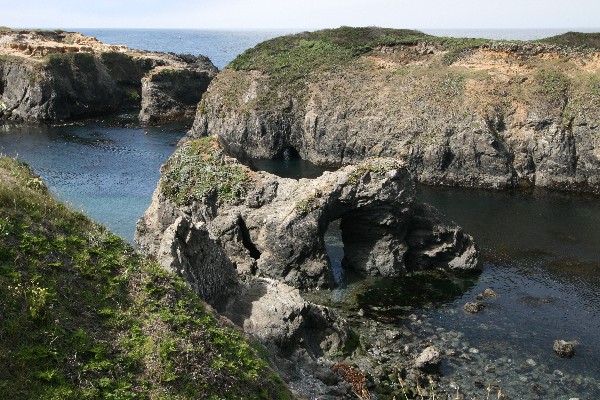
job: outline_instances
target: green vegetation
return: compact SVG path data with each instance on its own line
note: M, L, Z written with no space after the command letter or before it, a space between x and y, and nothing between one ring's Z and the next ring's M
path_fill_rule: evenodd
M571 47L576 47L590 49L600 49L600 33L591 33L571 32L567 32L567 33L547 38L540 40L540 42L545 43Z
M357 185L366 173L384 174L389 171L403 168L404 164L403 162L397 159L387 158L375 158L373 159L368 159L355 166L355 170L349 175L349 183L353 185Z
M567 96L570 85L570 81L569 78L559 71L552 70L540 69L535 76L536 81L539 86L539 91L553 103L562 103L566 101Z
M418 31L410 30L375 28L358 28L342 27L337 29L330 29L285 36L263 42L253 48L248 50L231 62L228 67L235 70L259 70L275 76L280 80L289 82L306 77L307 73L317 69L322 71L333 70L338 66L343 66L381 46L415 45L419 43L427 43L440 45L449 50L448 63L457 58L463 52L491 41L487 39L453 38L431 36Z
M228 162L225 155L216 138L212 137L208 137L200 139L189 141L178 148L163 166L160 186L164 194L178 205L189 205L195 201L202 201L209 198L213 198L219 203L237 203L243 199L251 182L248 168L240 164Z
M478 47L491 42L491 40L487 39L463 38L441 38L436 38L439 43L445 47L448 51L443 57L443 63L446 65L450 65L457 61L471 50Z
M369 52L374 48L382 45L415 44L419 41L430 36L417 31L376 28L358 28L343 27L336 29L330 29L313 32L306 32L294 35L284 36L263 42L239 56L229 64L229 68L236 70L249 70L254 69L273 74L281 74L290 80L304 77L307 69L311 69L317 66L329 67L349 62L354 58Z
M123 241L85 217L52 200L43 182L32 174L27 166L1 156L0 161L0 363L0 399L171 399L290 398L288 390L248 341L235 330L222 326L181 280L138 255Z
M67 66L80 68L84 71L91 71L96 69L96 63L95 56L90 53L52 53L43 58L50 67L63 67Z
M321 204L320 200L324 194L321 190L317 189L314 193L311 194L297 203L295 207L296 210L299 214L304 215L309 213L319 208L320 204Z

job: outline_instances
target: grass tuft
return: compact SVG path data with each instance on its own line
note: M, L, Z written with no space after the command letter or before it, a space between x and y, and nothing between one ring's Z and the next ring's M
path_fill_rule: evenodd
M211 198L220 203L232 204L243 200L251 182L248 168L236 162L231 162L225 155L216 138L212 136L187 142L179 147L163 166L160 187L164 194L178 205L189 205L195 202Z

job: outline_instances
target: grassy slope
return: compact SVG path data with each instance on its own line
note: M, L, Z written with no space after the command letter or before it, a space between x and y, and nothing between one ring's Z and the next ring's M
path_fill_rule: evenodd
M571 32L538 41L500 41L488 39L439 37L412 30L377 28L372 27L362 28L341 27L336 29L329 29L284 36L265 41L246 51L231 62L228 67L235 70L258 70L270 74L285 75L289 78L302 78L302 70L310 69L320 66L333 67L347 63L381 46L415 45L421 43L438 45L450 51L446 61L451 62L458 53L475 48L487 43L543 43L568 47L574 47L586 49L600 49L600 34Z
M280 37L264 42L238 56L213 82L213 87L199 104L199 114L211 113L216 103L224 108L218 110L220 114L237 113L254 110L268 114L288 112L291 101L301 106L316 92L319 101L327 101L349 110L360 106L356 104L339 105L345 102L350 104L359 92L360 98L383 102L373 108L386 110L387 115L404 115L402 110L397 110L396 103L427 107L443 104L446 111L451 110L459 116L472 108L484 115L512 107L506 99L516 99L523 103L552 108L554 113L562 113L567 125L574 115L585 114L593 105L599 90L600 74L580 68L576 61L586 53L598 49L598 34L570 33L538 41L497 41L482 39L436 37L416 31L375 28L353 28L343 27ZM420 44L437 48L436 55L427 56L411 55L422 62L411 63L411 59L395 59L393 55L373 50L381 46L398 47L402 55L402 46ZM492 65L480 69L461 66L460 61L467 58L483 44L492 47L499 53L512 53L509 63L492 54L488 60ZM519 75L527 79L519 80L505 72L497 73L494 66L495 61L505 66L523 66ZM382 69L368 59L372 55L383 60L391 60L397 67ZM545 47L557 56L545 58L535 55ZM257 94L247 102L241 100L254 90ZM421 114L438 115L440 111L422 110ZM430 131L438 128L434 120L434 127L421 130ZM379 99L379 93L386 92L385 99ZM257 89L251 89L257 81Z
M27 167L8 158L0 157L0 398L62 399L101 398L119 399L142 398L289 398L289 392L280 379L259 355L255 347L236 331L221 324L190 291L181 280L134 253L128 244L82 215L71 211L51 198L43 183L32 175Z

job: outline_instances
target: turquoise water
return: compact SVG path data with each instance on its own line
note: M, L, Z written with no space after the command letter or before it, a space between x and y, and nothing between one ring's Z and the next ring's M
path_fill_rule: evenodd
M149 205L151 196L160 176L159 167L174 150L177 141L185 134L187 127L180 125L171 125L159 127L140 127L137 121L137 114L124 114L97 121L86 121L52 126L42 125L10 125L0 126L0 152L23 160L30 164L46 183L51 191L57 198L70 204L72 208L82 211L95 220L105 225L118 235L132 242L135 229L135 223Z

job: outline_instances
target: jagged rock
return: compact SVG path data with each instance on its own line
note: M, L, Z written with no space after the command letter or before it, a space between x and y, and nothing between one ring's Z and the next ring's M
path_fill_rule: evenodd
M216 74L216 69L207 58L200 56L196 60L194 68L175 69L166 67L156 68L145 76L142 80L141 92L142 100L139 118L142 123L153 124L184 119L193 119L197 105L201 97Z
M146 122L162 121L191 115L208 83L218 70L206 57L199 57L133 50L123 46L106 45L93 38L71 32L1 30L0 35L0 119L16 121L58 121L96 116L114 112L138 109L143 99L142 119ZM148 74L146 90L142 91L142 79ZM162 71L172 71L168 75Z
M274 345L279 349L285 352L300 346L307 350L314 359L324 355L330 356L342 352L351 334L346 322L338 317L328 308L310 303L303 299L297 289L276 281L264 278L258 278L247 284L242 285L239 293L231 297L227 303L222 309L222 313L247 332L254 335L264 343Z
M441 356L440 352L438 348L434 346L429 346L422 351L420 355L416 358L414 364L416 368L423 370L433 371L437 369L441 362Z
M150 207L138 223L136 241L144 252L155 254L173 239L163 234L180 216L205 229L209 235L225 252L241 276L263 276L281 280L294 287L307 288L331 286L333 282L330 262L325 249L324 236L330 222L340 219L345 252L343 266L367 275L395 276L415 269L440 268L459 270L478 270L478 253L471 236L431 207L415 202L415 186L411 175L403 164L391 159L370 159L358 165L345 167L335 172L325 172L320 178L295 180L280 178L265 172L253 172L232 159L226 159L215 138L206 138L182 145L163 168L163 174ZM239 176L239 182L221 182L217 188L202 180L211 177L202 171L212 171L219 176ZM222 193L217 190L231 187L246 193L232 201L230 192ZM205 164L210 157L217 161L207 169ZM184 183L180 176L187 176Z
M535 43L479 43L458 53L444 42L417 32L409 33L411 45L402 44L371 47L372 42L389 39L390 35L403 35L402 31L347 27L338 29L300 34L263 43L239 57L213 81L202 101L190 137L217 134L235 157L276 158L292 147L303 158L322 165L341 165L358 162L372 156L406 158L409 168L422 183L495 188L539 186L568 190L600 193L600 105L593 82L600 52ZM343 61L335 49L355 46L364 37L365 46L355 48L355 56ZM331 53L317 45L312 52L304 43L312 41L329 44ZM280 57L286 61L286 69L273 68L274 61ZM301 78L293 75L295 71L302 71Z
M468 312L471 313L477 313L484 309L485 308L485 304L478 302L468 302L464 304L463 309Z
M575 341L555 340L553 345L553 349L558 356L564 358L568 358L572 357L575 353L574 346L577 342Z

